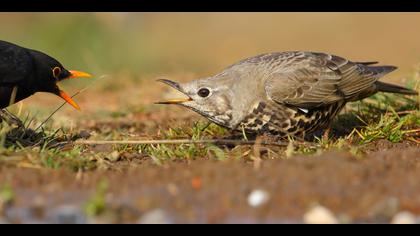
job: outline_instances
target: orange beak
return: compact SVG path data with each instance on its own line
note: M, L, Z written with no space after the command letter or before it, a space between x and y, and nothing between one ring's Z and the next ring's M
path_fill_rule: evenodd
M85 72L70 70L69 72L71 73L71 77L70 75L69 79L74 78L90 78L93 76Z
M60 90L58 96L59 96L63 99L69 104L75 108L75 109L80 110L80 108L78 104L66 93L62 90Z
M69 104L75 108L75 109L80 110L80 108L78 104L66 93L62 90L59 89L57 95L63 99ZM70 74L72 74L66 79L81 78L88 78L92 77L91 75L85 72L70 70Z

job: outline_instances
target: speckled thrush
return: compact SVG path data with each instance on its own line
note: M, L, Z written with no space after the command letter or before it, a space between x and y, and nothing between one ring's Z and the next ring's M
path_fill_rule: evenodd
M215 76L203 78L186 83L179 83L168 80L158 80L178 90L188 97L160 102L158 104L177 104L188 108L202 115L218 125L234 130L243 130L248 133L268 133L279 136L304 136L310 134L319 129L327 127L347 102L360 100L379 92L387 92L411 95L417 95L417 91L378 81L379 78L396 69L396 66L372 66L378 62L353 62L338 56L322 53L296 51L264 54L243 60L230 66Z

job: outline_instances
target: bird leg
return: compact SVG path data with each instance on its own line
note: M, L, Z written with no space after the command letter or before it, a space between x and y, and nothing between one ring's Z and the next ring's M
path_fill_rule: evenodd
M331 129L331 128L329 125L325 130L322 137L322 140L326 140L325 141L329 140L329 136Z
M0 109L0 124L3 120L4 121L9 125L12 126L14 125L20 128L24 126L21 120L13 114L8 111L5 109Z

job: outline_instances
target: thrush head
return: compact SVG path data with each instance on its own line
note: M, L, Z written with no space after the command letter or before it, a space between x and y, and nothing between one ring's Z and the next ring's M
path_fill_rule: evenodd
M184 83L180 83L165 79L161 79L157 81L167 84L185 95L185 97L158 102L158 104L174 104L186 107L198 113L219 125L226 127L230 127L230 123L232 116L232 102L234 99L234 93L230 86L232 82L231 78L227 77L208 77Z
M261 73L257 65L237 63L228 67L220 73L210 77L201 78L190 82L180 83L164 79L158 80L183 93L187 97L180 99L173 99L157 103L160 104L177 104L188 108L198 113L217 124L230 129L236 129L240 123L249 113L249 111L256 102L266 99L265 92L261 85Z

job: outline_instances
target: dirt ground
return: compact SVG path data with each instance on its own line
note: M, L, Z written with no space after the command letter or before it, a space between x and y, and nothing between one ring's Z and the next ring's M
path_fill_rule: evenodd
M0 188L0 222L5 223L296 223L309 222L304 218L313 208L324 207L330 211L336 221L340 223L389 223L397 213L406 211L420 216L420 145L413 141L405 140L395 143L382 139L358 146L357 153L349 149L319 151L307 154L285 155L287 147L266 149L281 156L266 156L265 149L261 149L262 161L253 160L254 146L220 147L228 153L242 153L237 157L227 157L222 160L197 153L193 158L176 158L160 162L154 157L129 148L105 145L81 146L82 151L71 156L51 154L53 159L68 158L78 160L90 160L92 156L99 155L93 162L96 168L54 168L38 164L38 154L26 154L28 159L13 161L13 155L2 159L0 167L0 183L8 187L14 196L5 202L8 191ZM69 108L61 110L47 127L52 130L63 125L69 133L88 132L91 140L152 139L164 138L168 129L179 127L186 130L198 120L204 120L199 116L178 107L162 107L150 104L161 97L166 88L155 84L152 90L144 92L145 99L134 100L126 99L124 105L118 104L126 94L136 95L135 87L109 92L92 91L79 96L78 102L87 111L76 113ZM110 113L98 112L97 101L88 97L101 94L108 102ZM36 95L31 102L53 106L55 100ZM60 151L72 154L72 147ZM345 132L349 133L353 127L346 127ZM119 153L113 158L116 149ZM40 117L47 116L41 113Z
M89 200L101 181L106 178L108 187L103 196L107 206L103 214L90 222L137 223L148 219L147 215L157 222L174 223L300 223L305 212L317 204L327 207L343 222L388 222L394 214L400 211L409 211L415 214L420 214L420 181L420 148L407 144L396 145L383 141L372 146L372 152L366 156L359 159L348 153L340 152L331 152L314 156L299 156L289 159L265 160L257 170L252 162L243 160L229 160L223 161L203 160L172 162L158 167L149 160L129 160L137 164L123 171L101 171L78 173L62 170L58 171L45 169L15 168L0 167L0 182L9 181L17 196L13 203L3 209L4 214L10 222L85 222L79 207ZM267 201L258 206L251 206L247 200L251 192L256 190L264 191L268 197Z
M13 156L3 158L0 167L0 183L7 186L14 195L6 202L7 191L0 188L0 222L7 223L297 223L308 222L304 217L314 208L321 206L329 210L338 223L389 223L397 213L406 211L420 216L420 144L407 140L395 143L382 139L358 146L357 153L350 149L318 151L310 154L282 155L288 151L286 147L268 149L281 156L268 156L261 150L263 159L259 162L253 159L254 147L248 146L229 147L227 153L242 153L237 157L228 157L223 160L196 153L193 158L175 158L162 162L156 161L154 157L129 148L105 145L81 146L81 153L71 154L73 149L59 151L73 156L50 154L52 159L66 158L85 161L99 155L93 162L96 168L53 168L35 164L42 158L35 154L23 160L13 161ZM123 97L127 94L136 96L135 88L122 89L117 92L99 92L95 90L80 95L78 101L85 111L76 113L67 107L56 114L47 128L53 130L57 127L64 127L69 133L88 132L90 140L159 139L166 137L164 133L171 127L187 130L198 120L203 120L200 116L178 107L162 107L150 104L161 97L167 89L157 84L149 91L144 91L144 99L132 100ZM108 112L98 112L97 100L88 98L94 94L108 100ZM31 102L54 107L56 101L37 94ZM346 127L345 132L349 133L353 127ZM133 101L122 104L118 101ZM113 158L116 149L119 153Z

